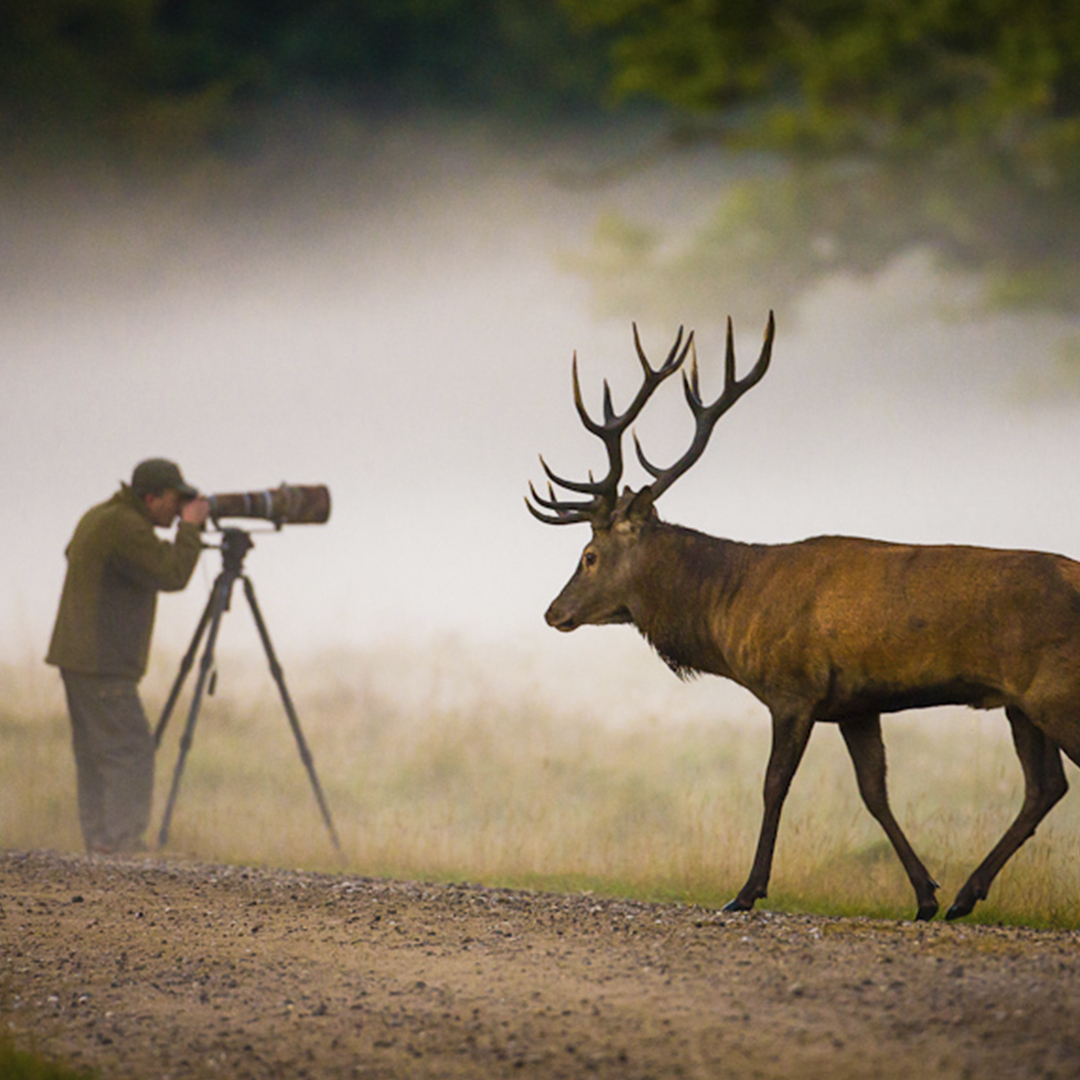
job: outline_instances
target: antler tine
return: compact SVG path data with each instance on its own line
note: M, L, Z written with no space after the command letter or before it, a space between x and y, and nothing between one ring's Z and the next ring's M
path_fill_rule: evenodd
M603 409L605 425L609 425L616 419L612 400L610 386L606 378L603 382Z
M774 313L770 311L761 352L751 371L741 380L736 377L736 371L732 320L728 317L725 356L725 379L723 391L711 405L706 406L701 399L695 355L689 378L684 371L684 390L687 401L696 420L695 433L689 450L669 468L661 470L649 464L639 449L638 454L640 462L655 478L652 489L654 499L664 492L677 479L695 463L704 451L716 422L727 411L765 375L770 362L775 329Z
M538 495L530 481L530 489L533 499L540 505L550 509L554 509L563 512L583 507L589 505L586 503L576 503L557 499L551 483L549 482L547 486L548 497L545 499Z
M689 381L689 387L692 388L694 400L699 405L701 404L699 378L699 370L696 351L696 342L692 348Z
M600 436L602 432L602 426L593 421L585 407L581 391L577 363L577 354L575 350L572 361L572 388L575 407L584 426L593 434Z
M679 327L675 340L663 364L657 369L652 368L642 346L636 322L632 326L636 351L645 373L646 379L646 385L657 376L662 376L657 380L657 384L670 374L677 370L684 360L693 338L692 331L681 354L679 352L684 330L683 326Z
M557 515L545 514L535 508L526 496L524 500L527 509L535 518L544 523L558 525L568 524L592 520L590 515L580 512L567 511L558 513Z
M728 386L736 383L736 366L733 335L733 323L730 314L727 318L727 326L725 352L725 392Z
M601 485L593 480L591 470L588 482L574 481L565 479L556 474L547 464L541 455L539 459L543 469L548 478L559 486L571 491L583 494L599 494Z
M525 502L531 513L542 521L557 524L563 524L590 520L594 500L578 503L566 502L555 499L549 484L549 492L550 498L544 498L536 492L534 485L530 482L529 489L531 497L538 505L555 511L554 515L543 514L534 507L527 496Z
M646 471L656 479L661 475L662 470L650 462L646 457L637 436L636 432L632 432L636 454L639 462Z

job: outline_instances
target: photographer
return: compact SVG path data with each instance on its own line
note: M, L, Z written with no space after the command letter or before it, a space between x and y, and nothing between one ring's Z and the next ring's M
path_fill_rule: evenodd
M142 836L149 822L154 772L154 741L136 687L146 670L158 591L180 591L188 584L201 552L200 531L208 516L208 501L184 480L176 463L152 458L135 467L130 486L125 483L111 499L90 509L80 521L66 551L68 565L57 618L46 661L60 668L68 703L77 773L79 817L86 848L93 854L143 850ZM154 527L169 528L179 515L180 521L172 542L157 537Z

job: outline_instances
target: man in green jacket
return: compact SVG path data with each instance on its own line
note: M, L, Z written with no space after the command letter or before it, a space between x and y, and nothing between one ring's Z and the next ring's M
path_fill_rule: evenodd
M135 468L130 485L123 485L111 499L90 509L80 521L66 551L68 565L58 613L46 661L60 668L67 696L77 774L79 819L88 852L109 853L141 850L150 815L154 770L154 740L136 688L147 666L158 591L181 591L189 582L202 549L200 531L208 515L208 503L184 479L176 463L158 458L144 461ZM155 527L168 528L180 517L173 541L156 535Z

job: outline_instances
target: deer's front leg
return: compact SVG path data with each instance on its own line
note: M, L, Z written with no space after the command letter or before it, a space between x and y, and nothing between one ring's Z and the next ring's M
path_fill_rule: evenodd
M774 713L772 717L772 746L764 783L764 814L754 861L749 878L736 897L724 907L724 911L743 911L752 909L756 901L766 897L776 839L782 807L794 775L804 753L814 721L808 717Z

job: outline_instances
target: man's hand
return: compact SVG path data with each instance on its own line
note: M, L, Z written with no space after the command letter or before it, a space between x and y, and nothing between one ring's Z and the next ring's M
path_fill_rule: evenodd
M180 517L182 521L190 523L200 527L204 525L209 515L210 505L206 497L200 495L184 503L180 511Z

